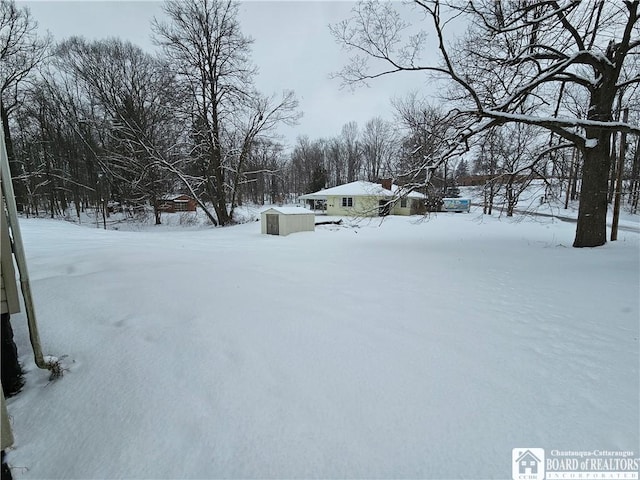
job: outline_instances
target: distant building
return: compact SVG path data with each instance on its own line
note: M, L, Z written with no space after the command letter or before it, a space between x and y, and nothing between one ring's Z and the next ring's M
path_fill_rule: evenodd
M188 195L180 194L174 195L165 195L158 200L158 210L165 213L188 212L192 212L196 211L197 202L193 198Z
M363 216L410 215L424 213L426 196L421 193L413 191L406 191L401 187L392 184L392 180L382 180L380 184L364 181L357 181L303 195L298 198L305 201L308 205L312 206L319 202L326 206L326 214L336 216Z

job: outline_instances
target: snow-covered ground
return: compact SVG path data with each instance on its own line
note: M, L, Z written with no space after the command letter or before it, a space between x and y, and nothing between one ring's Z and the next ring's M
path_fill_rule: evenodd
M397 217L351 225L318 227L316 231L281 237L261 235L258 222L220 229L151 228L143 231L104 231L52 220L25 220L21 222L45 353L65 357L68 370L62 379L49 384L47 374L33 366L23 313L12 319L27 381L24 392L8 401L17 443L8 456L15 478L430 478L511 478L511 448L526 447L567 450L631 450L639 457L640 388L639 345L640 234L622 230L618 241L596 249L571 249L576 225L547 218L499 219L470 214L436 214L427 221Z

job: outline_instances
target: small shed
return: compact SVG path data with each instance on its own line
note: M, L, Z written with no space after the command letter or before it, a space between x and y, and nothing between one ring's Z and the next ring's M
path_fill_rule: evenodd
M261 212L261 234L267 234L285 236L292 233L315 230L315 213L309 210L301 207L271 207Z

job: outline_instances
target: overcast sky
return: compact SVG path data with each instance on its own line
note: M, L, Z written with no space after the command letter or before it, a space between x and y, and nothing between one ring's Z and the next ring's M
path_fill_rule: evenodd
M343 1L241 1L240 22L244 34L254 38L253 60L260 70L256 82L259 90L266 94L280 92L284 89L294 90L300 102L300 108L304 115L297 126L285 127L281 131L290 146L298 135L308 135L311 139L338 135L343 125L350 121L356 121L361 129L369 118L379 116L392 120L391 97L400 96L412 90L429 91L427 79L418 73L395 75L372 83L370 88L360 88L355 91L340 88L339 80L329 78L329 74L338 70L347 62L348 56L331 36L328 26L348 17L354 3ZM148 51L153 51L150 23L153 17L162 18L162 2L142 1L86 1L66 2L46 0L17 2L21 6L27 6L43 32L47 29L58 41L73 35L80 35L92 40L112 36L128 40Z

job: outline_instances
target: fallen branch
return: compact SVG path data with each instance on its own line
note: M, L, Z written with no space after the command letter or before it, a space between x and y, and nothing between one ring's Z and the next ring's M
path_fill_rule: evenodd
M341 218L340 220L334 221L330 221L316 222L315 224L316 226L323 225L342 225L343 220Z

